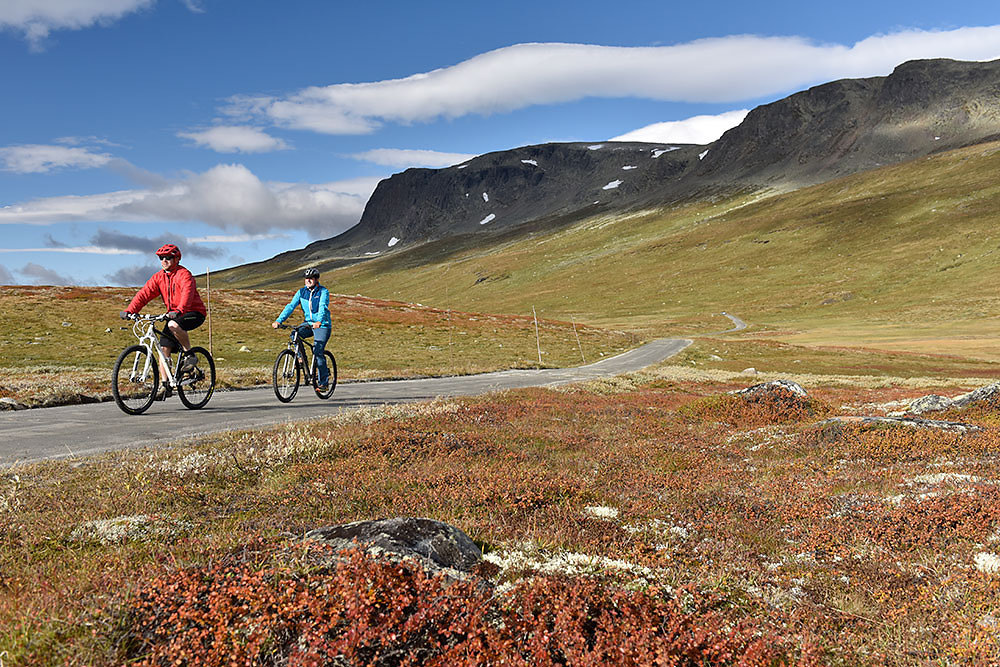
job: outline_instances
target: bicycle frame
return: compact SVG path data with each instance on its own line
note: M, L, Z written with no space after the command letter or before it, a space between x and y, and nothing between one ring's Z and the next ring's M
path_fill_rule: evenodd
M296 353L296 357L301 359L302 364L303 380L308 386L312 381L312 361L308 353L308 347L299 335L299 330L298 326L282 325L292 329L292 333L286 348Z
M141 374L137 367L139 362L138 358L134 359L130 380L138 378L143 382L148 379L153 361L153 356L151 350L155 350L158 359L162 368L166 370L167 375L164 379L164 383L170 387L177 387L176 378L159 344L157 336L162 335L173 338L165 328L162 332L155 328L154 322L165 320L165 316L137 316L132 326L133 333L142 345L151 351L146 355ZM181 357L178 356L178 364Z

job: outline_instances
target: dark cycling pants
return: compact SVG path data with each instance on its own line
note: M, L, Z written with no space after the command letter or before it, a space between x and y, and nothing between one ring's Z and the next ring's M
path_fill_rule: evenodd
M318 376L318 384L324 386L328 383L329 377L329 371L324 353L326 345L331 334L331 329L327 327L321 327L315 330L309 324L304 324L298 326L299 338L309 338L315 336L312 346L314 356L316 360Z
M178 316L175 320L184 331L190 331L200 326L205 320L205 315L198 312L187 312ZM172 338L164 335L160 337L160 343L161 347L167 348L172 352L178 352L181 348L178 342Z

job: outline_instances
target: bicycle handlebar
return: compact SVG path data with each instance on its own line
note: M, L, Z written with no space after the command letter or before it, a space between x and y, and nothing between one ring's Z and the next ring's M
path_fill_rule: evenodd
M169 319L166 313L156 316L134 313L127 313L123 311L120 314L121 319L124 319L138 321L163 321Z

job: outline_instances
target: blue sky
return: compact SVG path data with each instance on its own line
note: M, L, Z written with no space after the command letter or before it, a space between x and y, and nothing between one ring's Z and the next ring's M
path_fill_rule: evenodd
M903 60L931 57L983 60L1000 58L1000 24L994 2L720 2L708 3L509 0L505 3L295 0L0 0L0 284L139 284L158 268L151 251L168 240L182 246L185 265L197 273L258 260L338 234L356 223L377 180L411 166L444 167L486 152L551 141L604 141L614 138L706 144L742 118L746 110L818 83L846 77L886 75Z

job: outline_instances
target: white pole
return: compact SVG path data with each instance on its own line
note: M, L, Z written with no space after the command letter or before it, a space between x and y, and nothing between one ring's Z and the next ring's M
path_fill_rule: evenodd
M574 320L573 323L573 328L581 355L582 363L586 364L586 363L580 340Z
M542 364L540 348L540 344L539 333L538 328L537 317L534 306L532 306L533 315L536 337L536 343L538 354L538 361L540 367Z
M206 279L207 301L207 307L209 330L209 346L210 348L209 353L214 359L214 352L212 342L212 334L211 309L210 286L210 269L206 269Z

